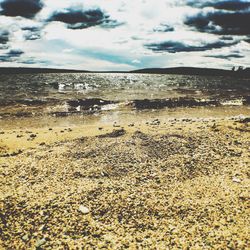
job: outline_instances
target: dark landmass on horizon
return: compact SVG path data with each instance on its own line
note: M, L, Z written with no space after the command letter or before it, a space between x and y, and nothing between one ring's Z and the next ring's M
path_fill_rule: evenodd
M89 72L91 71L81 70L76 70L64 69L46 68L37 68L13 67L0 67L0 74L25 74L42 73L84 73Z
M131 71L133 73L139 73L158 74L171 74L190 75L202 75L221 76L250 76L250 68L234 70L217 69L211 68L206 68L186 67L176 67L174 68L148 68Z
M44 68L35 68L15 67L0 67L0 74L26 74L49 73L130 73L153 74L167 74L190 75L199 75L222 76L237 76L250 77L250 68L242 69L240 66L239 69L233 70L218 69L210 68L183 67L163 68L147 68L129 71L99 71L77 70L64 69Z

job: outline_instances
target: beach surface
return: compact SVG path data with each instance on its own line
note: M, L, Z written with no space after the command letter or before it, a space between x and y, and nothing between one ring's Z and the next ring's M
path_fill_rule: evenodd
M133 116L125 115L104 120L92 118L87 122L78 122L82 119L77 116L68 121L52 118L46 120L30 118L1 120L0 137L0 248L5 249L139 249L247 249L249 245L249 183L249 148L250 144L249 109L245 106L238 116L227 116L224 110L212 111L212 117L209 110L187 109L171 116L168 111L137 113Z

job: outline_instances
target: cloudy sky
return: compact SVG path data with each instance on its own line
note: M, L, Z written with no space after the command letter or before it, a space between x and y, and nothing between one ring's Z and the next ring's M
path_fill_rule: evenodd
M0 0L0 66L44 67L95 70L131 70L136 68L190 66L206 67L229 68L233 66L241 66L250 67L250 0L158 0Z

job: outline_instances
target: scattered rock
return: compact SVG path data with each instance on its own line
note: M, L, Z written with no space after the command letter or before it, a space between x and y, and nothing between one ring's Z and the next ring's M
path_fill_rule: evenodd
M162 99L151 99L135 100L131 103L133 107L139 110L146 109L162 109L167 107L168 108L187 107L191 107L220 106L220 105L219 101L215 100L204 100L200 99L200 100L192 98L184 97L178 97L180 98Z
M2 232L4 248L9 249L28 248L47 249L69 249L80 244L89 249L106 247L111 249L118 245L122 248L139 248L160 249L169 244L173 248L185 249L194 246L201 249L205 247L225 249L229 247L233 249L247 249L247 224L243 223L247 215L249 195L245 188L248 174L247 165L248 134L239 134L237 130L228 132L227 125L218 123L221 133L214 133L211 127L213 123L200 127L201 122L195 123L193 131L188 131L182 119L176 126L184 128L182 132L170 127L171 122L167 122L167 126L158 133L157 125L152 133L146 130L131 132L120 128L105 135L106 139L90 136L50 144L47 150L41 147L26 151L21 156L0 160L0 169L4 181L0 182L2 190L11 190L0 199L2 210L1 219L6 226ZM228 180L227 188L221 188L224 180ZM97 134L108 133L104 130L99 133L97 124L95 128ZM3 149L1 153L10 153L10 149ZM235 157L242 151L241 159ZM198 125L202 130L196 130ZM22 134L19 130L16 134ZM211 232L207 238L207 232Z
M101 135L97 136L100 138L109 138L107 137L114 138L119 137L124 135L126 132L124 129L117 129L119 130L114 130L110 133L108 133Z
M29 237L27 234L23 236L22 239L24 241L28 241Z
M84 214L88 214L90 211L88 208L82 205L79 206L79 211Z
M41 225L38 230L41 231L43 231L45 227L45 225Z
M158 119L153 120L150 124L151 125L160 125L160 120Z
M239 121L241 123L249 123L250 121L250 117L248 117Z
M211 128L214 129L217 127L215 123L214 123Z
M235 177L234 178L233 176L232 181L237 183L241 183L241 180L239 178Z
M46 239L44 238L37 240L35 244L35 247L38 248L39 248L46 243Z
M16 151L18 152L9 153L1 155L0 156L1 157L7 157L16 156L22 153L24 151L21 150Z
M114 125L113 123L113 127L120 127L120 125L115 123Z

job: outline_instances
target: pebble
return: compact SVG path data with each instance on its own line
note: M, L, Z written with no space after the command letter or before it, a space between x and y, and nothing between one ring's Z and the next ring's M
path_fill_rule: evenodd
M29 238L27 234L23 236L22 239L24 241L28 241Z
M46 239L44 238L37 240L35 244L35 247L38 248L45 244L46 243Z
M82 205L79 206L79 211L84 214L88 214L90 211L88 208Z
M233 182L240 183L241 181L239 178L235 177L233 177L232 180Z
M150 124L151 125L160 125L160 120L158 119L153 120Z
M43 231L45 227L45 225L41 225L38 230L41 231Z

